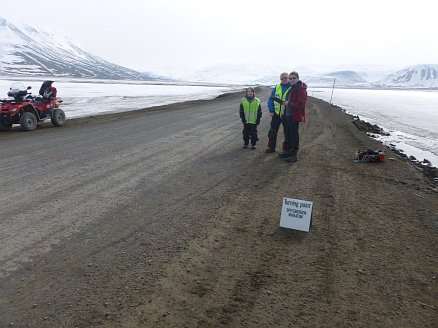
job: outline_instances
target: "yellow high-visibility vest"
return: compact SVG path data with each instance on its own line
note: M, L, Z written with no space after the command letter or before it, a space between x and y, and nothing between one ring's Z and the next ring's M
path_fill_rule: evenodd
M290 89L290 87L286 90L284 94L282 92L282 86L283 85L280 84L276 85L275 96L275 97L279 98L284 101L286 99L284 98ZM275 109L275 113L280 116L282 116L285 112L285 106L279 103L275 102L274 103Z
M257 121L258 109L260 105L260 101L259 99L255 97L252 101L247 101L249 100L245 97L243 98L242 99L242 103L246 122L250 124L257 124Z

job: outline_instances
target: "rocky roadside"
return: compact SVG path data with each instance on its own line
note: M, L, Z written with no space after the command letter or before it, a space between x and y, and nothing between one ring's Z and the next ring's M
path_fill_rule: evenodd
M430 161L424 158L422 162L413 156L409 156L404 153L403 150L396 148L396 145L390 143L389 148L400 158L411 164L427 178L430 182L433 187L438 187L438 168L432 166ZM378 135L389 136L387 135L391 135L381 127L375 124L362 120L357 116L345 113L345 109L339 106L335 105L331 105L332 107L337 109L343 112L351 118L353 125L357 127L361 131L365 132L369 137L374 138ZM389 157L388 160L392 160Z

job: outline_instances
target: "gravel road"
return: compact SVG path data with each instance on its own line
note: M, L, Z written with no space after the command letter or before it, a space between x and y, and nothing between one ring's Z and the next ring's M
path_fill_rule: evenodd
M0 200L0 327L429 327L435 327L438 320L437 256L438 202L436 187L412 166L353 126L348 116L324 102L310 97L308 104L308 122L301 127L302 145L297 163L290 164L280 160L277 154L263 153L270 121L265 106L259 133L261 141L257 150L243 150L238 107L241 93L222 96L214 100L196 101L125 113L70 120L61 129L46 125L33 132L24 133L17 129L0 134L1 193ZM279 220L283 196L313 201L313 225L308 233L279 228ZM360 148L384 148L387 161L381 164L352 163L351 155ZM259 88L257 95L265 105L269 89Z

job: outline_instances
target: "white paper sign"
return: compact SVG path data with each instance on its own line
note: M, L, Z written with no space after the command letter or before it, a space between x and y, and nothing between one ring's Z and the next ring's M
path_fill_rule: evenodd
M313 202L309 201L300 200L289 198L283 198L283 202L280 222L280 226L286 228L309 232L309 230L313 205Z

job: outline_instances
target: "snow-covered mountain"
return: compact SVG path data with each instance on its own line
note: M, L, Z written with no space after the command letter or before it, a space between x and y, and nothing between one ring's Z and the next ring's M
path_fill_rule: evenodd
M153 73L143 73L111 63L86 51L73 43L66 38L46 30L25 25L17 26L0 17L0 76L48 76L82 78L101 79L147 80L152 81L170 79ZM416 88L438 88L438 64L410 66L389 75L386 67L368 67L356 65L350 68L333 66L329 69L320 67L293 67L288 69L296 69L300 74L301 79L311 86L321 86L332 87L334 79L338 87L375 87ZM278 83L280 73L289 70L283 66L266 65L258 63L246 63L244 64L216 64L194 72L187 72L182 75L172 77L175 79L208 83L251 84L258 84L271 85Z
M17 26L0 17L0 76L49 76L83 78L104 79L118 79L151 80L157 79L156 77L135 71L106 61L89 53L80 47L72 43L66 38L45 30L26 25L22 27Z
M380 86L395 87L401 87L424 88L438 88L438 64L423 64L421 65L410 66L396 72L377 82L376 85Z
M336 71L314 76L303 76L303 80L310 86L332 86L335 80L336 86L345 86L352 87L354 86L359 87L368 86L369 82L360 76L358 72L352 71Z

